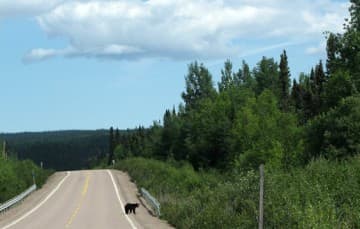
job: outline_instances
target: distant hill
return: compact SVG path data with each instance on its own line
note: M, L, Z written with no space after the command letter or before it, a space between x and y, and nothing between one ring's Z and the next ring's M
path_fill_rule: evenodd
M0 139L6 139L6 141L10 142L14 141L18 141L22 143L41 142L49 142L47 141L55 142L59 142L86 137L97 135L99 136L102 135L106 135L108 134L108 130L102 129L100 130L67 130L55 131L33 132L29 132L7 133L0 133Z
M108 130L103 129L101 130L72 130L58 131L36 132L10 133L0 133L0 141L7 140L7 146L10 156L14 156L20 159L30 159L39 165L42 161L45 168L52 168L58 170L67 170L88 168L97 160L103 157L105 157L108 152Z

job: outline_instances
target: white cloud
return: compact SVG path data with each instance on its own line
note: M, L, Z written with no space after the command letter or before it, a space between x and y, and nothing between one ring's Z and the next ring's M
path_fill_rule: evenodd
M326 52L326 43L325 41L321 41L317 46L313 46L309 47L305 50L305 53L310 55L325 54Z
M16 16L27 16L38 15L38 14L47 12L52 9L57 5L63 2L65 0L1 0L0 3L0 18Z
M45 60L50 58L63 55L67 55L72 52L70 48L62 49L51 49L37 48L31 50L25 54L22 60L25 63L30 63L32 62Z
M318 42L323 38L322 32L328 30L340 33L344 17L346 17L348 4L337 1L323 0L236 0L200 0L196 1L188 0L150 0L146 1L136 0L108 1L93 0L85 1L68 1L52 0L54 6L47 11L38 15L37 20L44 31L51 37L64 37L70 41L69 48L57 50L50 49L46 58L60 55L65 56L81 56L101 58L116 58L121 59L154 57L178 59L209 58L222 58L226 56L242 55L252 51L247 49L249 41L256 40L258 49L262 48L262 41L269 47L269 41L274 40L273 44L283 43ZM43 49L34 49L28 53L25 59L43 59L35 52ZM315 53L310 48L307 53Z
M51 49L44 49L40 48L38 49L34 49L32 50L24 56L23 61L25 62L29 62L38 60L42 60L50 58L60 54L57 50Z
M47 59L58 56L73 57L83 56L85 57L108 58L117 59L121 59L138 58L137 54L141 53L143 51L134 47L124 46L112 44L107 46L85 49L80 49L72 47L73 46L62 49L45 49L39 48L30 50L23 58L23 62L28 63Z

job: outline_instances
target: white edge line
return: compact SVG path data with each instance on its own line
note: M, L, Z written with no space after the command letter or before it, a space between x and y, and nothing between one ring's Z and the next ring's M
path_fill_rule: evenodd
M115 182L111 172L109 171L111 170L107 170L107 171L111 178L116 194L122 209L124 210L124 206L123 202L122 202L120 197L118 188ZM137 228L127 214L126 215L124 211L124 214L126 218L130 224L133 229L137 229Z
M60 182L56 187L46 198L35 207L16 220L9 224L3 227L2 229L6 229L16 224L27 217L34 212L44 204L50 197L54 195L54 193L58 190L65 180L70 174L69 170L67 173L67 174Z

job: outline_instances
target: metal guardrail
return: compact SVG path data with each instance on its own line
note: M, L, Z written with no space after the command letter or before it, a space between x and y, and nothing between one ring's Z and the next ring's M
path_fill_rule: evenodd
M160 216L160 204L146 189L142 188L141 189L141 194L147 202L152 207L155 212L157 216Z
M36 190L37 187L36 184L34 184L25 191L20 194L17 196L0 205L0 213L8 209L9 208L22 200L32 192Z

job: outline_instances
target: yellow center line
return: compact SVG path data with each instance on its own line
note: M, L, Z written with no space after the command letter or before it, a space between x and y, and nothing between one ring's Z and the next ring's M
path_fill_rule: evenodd
M81 195L81 197L78 203L76 208L73 213L70 217L66 225L65 224L65 228L69 228L72 223L77 215L82 205L84 197L86 196L88 189L90 176L89 173L86 177L86 178Z
M86 178L86 179L83 189L82 194L83 198L86 194L88 189L90 176L89 173Z

